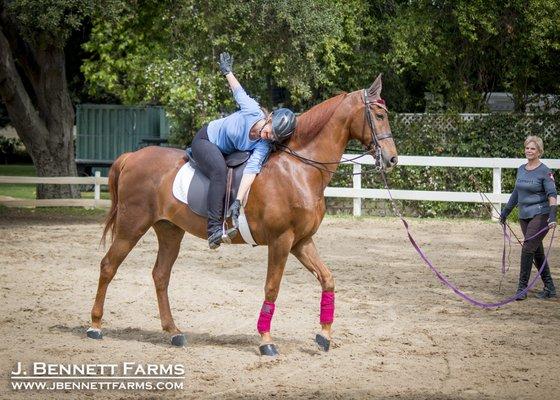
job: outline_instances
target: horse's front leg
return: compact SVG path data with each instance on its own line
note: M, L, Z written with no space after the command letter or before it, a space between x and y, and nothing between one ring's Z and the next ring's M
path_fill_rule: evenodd
M330 347L332 325L334 318L334 290L335 286L334 279L331 272L328 268L322 261L319 256L315 245L311 237L297 243L291 251L296 257L308 270L314 274L321 284L322 290L322 294L320 306L320 315L321 333L316 335L316 342L324 351L328 351Z
M261 355L271 356L275 356L279 353L275 344L274 344L270 333L271 329L271 322L275 308L275 302L277 298L285 266L293 241L293 233L287 232L277 238L272 240L268 247L268 265L265 289L265 298L260 313L257 324L258 331L261 336L261 343L259 347Z

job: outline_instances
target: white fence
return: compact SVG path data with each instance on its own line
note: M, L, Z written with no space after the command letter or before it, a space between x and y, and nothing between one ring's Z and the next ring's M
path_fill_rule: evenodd
M501 204L508 201L510 194L502 193L501 184L502 168L517 168L527 160L523 159L501 158L440 157L408 156L399 156L398 166L458 167L479 168L493 168L493 188L492 193L485 193L489 200L500 210ZM462 202L473 202L480 203L484 201L478 192L421 191L417 190L391 190L392 198L400 200L416 200ZM352 188L329 187L325 188L325 197L337 197L354 198L353 213L356 217L361 215L362 198L376 199L389 199L389 195L386 189L366 189L361 186L361 175L354 175ZM560 169L560 159L544 159L542 160L550 169ZM371 156L366 156L359 159L360 164L374 165L375 163ZM352 171L356 174L361 173L361 165L354 164ZM356 157L351 154L344 154L342 160Z
M16 199L0 200L0 204L14 207L63 206L110 207L110 200L101 200L100 195L100 185L108 185L108 177L101 177L97 171L95 177L38 177L0 176L0 184L77 184L94 185L94 199L62 199L26 200ZM502 168L517 168L527 160L523 159L495 158L425 157L421 156L399 156L399 166L459 167L478 168L493 168L493 188L492 193L485 193L489 200L499 209L502 203L506 203L510 195L501 191ZM391 190L393 198L399 200L417 200L455 202L471 202L480 203L485 202L478 192L459 192L408 190ZM327 187L325 191L325 197L333 197L354 198L353 211L354 216L360 216L362 211L362 199L389 199L389 195L386 189L372 189L362 188L361 175L353 175L353 188ZM560 169L560 159L544 159L542 160L550 169ZM375 165L372 156L365 156L359 159L360 164ZM353 164L353 173L361 173L361 165ZM356 157L351 154L344 154L342 160Z
M94 199L0 199L0 205L11 207L53 207L78 206L91 208L100 207L110 207L111 200L101 200L101 185L108 185L108 177L101 177L98 170L93 177L37 177L15 176L0 176L0 184L69 184L94 185Z

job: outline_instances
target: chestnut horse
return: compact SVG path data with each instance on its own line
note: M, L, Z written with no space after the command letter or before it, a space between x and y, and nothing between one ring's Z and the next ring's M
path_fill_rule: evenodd
M315 339L325 351L329 348L334 309L334 279L329 269L321 260L313 240L325 213L324 192L350 139L356 139L364 145L368 153L376 154L379 167L388 170L397 164L397 152L392 136L384 101L380 97L382 85L380 74L369 89L340 94L312 108L298 117L296 130L287 143L287 150L273 152L252 185L245 208L245 212L253 238L260 245L268 245L268 267L264 292L264 302L258 325L262 340L261 354L273 355L278 353L270 335L270 322L288 255L292 253L319 281L323 292L321 303L321 332ZM150 227L154 228L160 246L152 273L156 290L162 329L170 334L172 344L183 346L186 338L176 326L171 313L167 291L172 267L177 257L185 231L200 238L206 239L206 219L192 212L188 206L173 197L172 185L177 172L187 162L184 150L168 148L147 147L132 153L121 154L109 171L109 183L112 205L107 217L103 239L110 230L112 239L110 247L100 264L100 274L97 292L91 314L92 324L87 333L88 337L98 339L102 338L101 323L107 288L124 259ZM245 243L239 234L233 241L234 245Z

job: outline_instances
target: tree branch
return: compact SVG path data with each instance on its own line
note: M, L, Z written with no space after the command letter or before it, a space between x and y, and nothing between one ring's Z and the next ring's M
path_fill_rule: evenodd
M35 50L28 44L24 41L18 33L17 27L7 14L6 10L0 10L0 25L4 27L4 33L12 50L12 54L19 67L22 69L26 77L34 87L38 84L40 71L40 66L38 65Z
M48 136L48 131L44 123L38 114L25 88L16 68L10 45L4 33L4 27L0 24L0 95L7 109L11 120L18 134L32 155L33 153L33 147L42 143L44 144Z

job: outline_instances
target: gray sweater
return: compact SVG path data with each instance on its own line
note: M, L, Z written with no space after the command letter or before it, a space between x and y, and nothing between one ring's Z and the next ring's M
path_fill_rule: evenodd
M530 171L526 170L526 164L521 165L518 169L517 174L515 188L504 210L507 216L515 206L519 204L519 219L529 219L541 214L548 214L550 210L548 199L551 197L557 197L557 193L554 178L550 169L545 165L541 163L538 167Z

